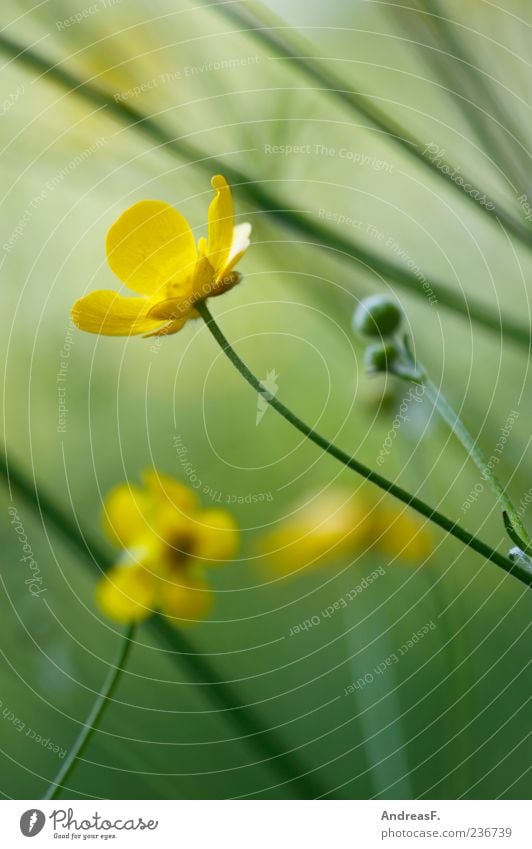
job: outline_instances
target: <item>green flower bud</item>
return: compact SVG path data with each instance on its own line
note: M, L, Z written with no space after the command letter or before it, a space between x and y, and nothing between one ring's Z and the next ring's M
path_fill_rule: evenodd
M395 301L386 296L378 294L366 298L358 305L353 318L353 329L362 335L372 337L389 337L399 330L403 317L401 309Z
M365 367L368 372L387 372L391 370L393 365L398 358L399 352L393 343L381 344L376 343L368 345L364 354L364 361Z

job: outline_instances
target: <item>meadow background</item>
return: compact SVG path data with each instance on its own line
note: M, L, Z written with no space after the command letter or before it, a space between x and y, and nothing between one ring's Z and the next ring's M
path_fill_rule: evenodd
M528 326L532 236L527 246L399 146L228 17L216 3L56 0L31 4L4 0L2 36L46 59L56 74L45 72L0 44L2 65L1 344L3 371L2 424L7 456L60 504L73 523L105 547L101 526L102 498L111 487L150 466L187 481L175 444L179 438L208 500L230 498L243 533L240 558L213 576L219 597L211 620L187 630L187 637L333 798L523 798L529 794L530 675L528 671L530 603L524 586L434 529L433 553L415 564L366 553L287 580L256 552L262 538L309 492L341 484L359 491L362 481L306 442L270 409L256 426L256 396L229 364L199 321L154 347L152 340L99 338L72 329L69 313L73 301L91 289L117 287L103 253L106 230L122 210L143 197L161 198L179 208L201 234L211 193L208 174L234 167L311 222L322 223L384 258L415 267L454 290ZM403 305L419 354L490 457L513 410L518 412L497 470L517 503L529 493L531 390L528 349L432 302L423 292L409 293L364 264L291 229L284 216L267 215L238 184L233 190L238 217L253 222L253 243L240 267L245 281L211 306L226 335L259 378L276 369L281 400L373 468L406 388L364 375L361 342L351 333L351 314L362 296L391 290ZM467 75L471 65L451 60L432 3L289 1L268 5L296 34L311 41L318 61L427 144L437 143L451 161L530 229L519 195L530 193L530 39L532 11L524 0L438 4L494 98L481 102ZM28 727L67 750L78 732L119 643L119 629L102 617L93 603L94 573L50 523L4 483L1 492L0 724L3 796L19 798L41 797L62 761L26 734ZM147 626L141 628L115 699L71 779L67 798L291 798L299 794L255 748ZM381 470L505 552L508 548L498 507L487 485L464 517L461 506L480 479L474 466L424 401L400 429ZM197 148L197 157L185 156L59 82L57 72L72 75L155 122L166 136ZM289 629L320 611L382 564L386 573L344 611L293 638ZM33 599L7 509L15 505L39 564L47 593ZM437 627L373 684L345 697L344 688L391 655L415 631L432 620ZM498 108L511 115L518 144L495 129L500 161L486 142ZM264 502L245 498L267 492Z

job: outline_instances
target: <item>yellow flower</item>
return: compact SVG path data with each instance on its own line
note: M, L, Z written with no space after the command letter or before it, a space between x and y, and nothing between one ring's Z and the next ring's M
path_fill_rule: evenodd
M433 538L425 523L408 508L381 501L377 503L368 493L354 495L348 490L339 488L312 496L292 510L292 514L262 540L260 548L262 554L277 573L284 574L294 573L309 567L320 566L331 560L355 556L369 552L385 555L389 559L420 562L429 555L433 547Z
M224 176L218 175L210 181L216 194L208 210L208 238L200 237L197 247L188 221L175 209L163 201L147 200L135 204L124 212L112 226L107 235L106 251L109 265L124 285L142 297L124 297L113 291L103 290L93 292L76 301L72 309L73 322L81 329L89 332L115 336L139 334L150 336L171 334L180 330L189 319L197 318L196 304L208 297L222 294L240 281L241 275L233 269L249 245L251 226L246 223L235 226L231 190Z
M177 625L207 617L213 602L213 593L204 576L205 566L215 566L234 557L239 537L232 514L218 508L202 509L193 491L169 477L150 469L143 475L143 486L120 485L109 494L105 503L105 529L111 540L123 550L119 562L106 573L97 586L96 596L99 607L110 618L121 623L137 622L146 618L155 610L160 610Z
M400 561L421 562L429 556L434 546L433 536L428 526L428 520L423 520L415 513L404 505L392 503L379 505L375 511L375 526L374 530L375 546L390 558Z
M292 509L292 515L281 522L278 527L264 538L261 544L261 552L280 574L290 574L310 566L320 566L327 560L338 558L364 550L370 539L371 521L368 517L368 506L364 498L353 495L349 490L337 489L313 495Z

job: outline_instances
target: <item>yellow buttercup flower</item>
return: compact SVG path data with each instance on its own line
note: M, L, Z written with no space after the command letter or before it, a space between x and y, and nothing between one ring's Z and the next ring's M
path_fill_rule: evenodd
M325 561L355 553L365 549L371 538L371 521L368 517L369 508L366 500L346 490L340 488L313 495L292 508L291 515L284 520L261 541L261 552L278 573L289 574L311 566L321 566Z
M210 297L222 294L240 281L241 275L233 270L249 245L251 226L246 223L235 226L231 189L223 176L217 175L211 181L215 196L208 210L208 236L200 238L197 245L187 220L174 208L163 201L147 200L134 204L121 215L108 231L106 247L108 263L121 282L140 297L124 297L113 291L103 290L93 292L76 301L72 309L73 322L81 329L93 333L116 336L143 334L148 336L172 334L180 330L189 319L197 318L196 304Z
M269 567L279 574L291 574L309 567L320 566L336 559L356 556L370 551L398 561L420 562L429 555L433 547L433 538L425 523L413 512L390 503L386 500L376 503L371 494L355 495L348 490L337 488L312 496L293 508L290 516L281 522L277 528L263 538L259 548Z
M428 520L424 520L417 514L403 505L392 503L379 505L375 511L375 546L390 558L399 561L421 562L427 558L433 550L434 544L433 535L428 526Z
M213 593L205 578L205 567L215 566L232 558L236 552L238 541L236 524L231 514L218 508L202 509L193 491L171 478L150 469L143 475L143 486L119 485L106 498L104 514L105 529L112 542L123 550L118 563L110 569L98 583L96 596L99 607L110 618L121 623L139 622L158 609L177 625L205 618L212 607Z

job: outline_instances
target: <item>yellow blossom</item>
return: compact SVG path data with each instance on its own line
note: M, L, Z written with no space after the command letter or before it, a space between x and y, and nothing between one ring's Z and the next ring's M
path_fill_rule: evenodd
M320 566L327 560L340 557L364 550L369 542L371 526L368 517L368 505L365 499L343 489L337 489L313 495L291 509L291 514L263 539L261 546L261 552L279 573L289 574L310 566Z
M378 504L375 511L374 534L376 548L392 559L399 561L421 562L429 556L434 546L433 536L428 526L428 520L424 520L416 513L403 505L392 503Z
M237 550L238 534L232 514L218 508L202 509L193 491L171 478L152 470L144 473L142 486L123 484L111 491L105 502L104 519L105 529L112 542L122 550L118 563L105 574L97 586L96 595L99 607L110 618L121 623L137 622L146 618L155 610L160 610L177 625L207 617L213 602L213 594L204 575L205 567L215 566L232 558Z
M211 181L215 194L208 211L208 236L200 238L197 245L187 220L174 208L163 201L151 200L140 201L125 211L108 231L106 247L108 264L125 286L141 297L125 297L111 290L95 291L77 300L72 309L73 322L81 329L93 333L116 336L143 334L148 336L172 334L180 330L189 319L198 317L196 305L208 297L222 294L240 281L241 275L233 269L249 245L250 225L246 223L235 226L231 190L224 177L218 174Z
M394 505L386 499L377 502L368 494L354 494L342 487L313 495L291 509L289 516L262 540L260 549L267 562L277 573L284 574L294 573L308 567L319 566L336 559L358 556L371 550L374 555L384 555L391 560L420 562L429 555L433 547L433 538L425 523L412 511L407 508Z

